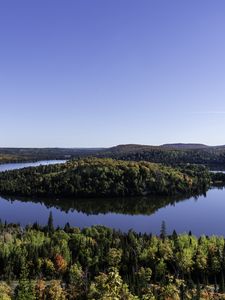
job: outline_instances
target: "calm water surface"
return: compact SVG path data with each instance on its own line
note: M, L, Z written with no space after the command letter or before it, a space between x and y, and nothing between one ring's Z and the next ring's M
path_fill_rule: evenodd
M45 160L41 161L34 162L20 163L12 163L0 164L0 172L10 170L23 168L28 167L35 167L41 165L45 165L52 164L63 163L67 161L65 160Z
M89 200L67 199L41 199L19 198L11 199L4 197L0 197L0 217L2 221L17 223L24 225L31 224L37 221L40 224L46 224L50 211L52 211L55 225L64 226L67 221L73 226L85 227L98 224L126 231L132 229L138 232L159 233L162 221L166 221L167 230L170 234L174 229L179 233L192 231L192 233L198 235L205 234L209 235L216 234L225 236L225 189L215 189L210 190L203 196L179 199L164 197L151 197L139 199L93 199ZM12 169L18 168L19 164L7 164ZM5 170L6 165L0 165L0 170ZM28 164L20 164L20 167L28 166ZM45 164L53 162L46 161Z

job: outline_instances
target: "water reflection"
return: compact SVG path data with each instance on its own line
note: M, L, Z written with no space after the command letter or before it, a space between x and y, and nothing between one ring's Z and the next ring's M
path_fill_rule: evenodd
M15 223L19 223L24 226L28 224L32 224L36 221L43 226L47 223L49 212L52 211L55 225L63 227L68 221L73 226L85 227L98 224L125 231L132 229L138 232L159 233L162 221L166 221L167 232L171 234L174 229L179 233L192 231L192 233L198 235L205 234L210 235L214 234L221 235L225 235L225 191L221 185L220 189L212 189L208 191L206 195L195 196L185 195L182 197L168 197L156 196L137 198L91 199L69 199L41 198L0 197L0 220ZM0 165L0 171L4 169L13 169L28 166L28 164L8 164L6 165ZM53 161L45 161L46 165Z
M124 231L132 229L138 232L159 233L162 221L166 221L167 232L171 234L174 229L179 233L192 231L192 233L198 235L205 234L210 235L212 234L225 235L225 189L211 189L204 195L197 197L186 197L181 198L171 197L126 198L114 199L53 199L10 198L0 198L0 220L15 223L19 223L24 226L36 222L43 225L47 223L49 212L52 211L55 225L62 227L68 222L73 226L85 227L95 225L102 225Z
M4 196L4 198L12 203L16 201L27 203L31 202L44 204L48 209L55 208L67 213L77 211L86 214L87 216L92 215L105 214L112 213L132 215L151 215L155 213L159 209L168 205L174 205L179 202L191 198L186 195L182 197L180 196L175 196L171 197L167 196L159 196L141 197L119 198L98 198L78 199L64 198L66 199L44 198L16 197L11 197ZM195 199L199 198L195 195Z

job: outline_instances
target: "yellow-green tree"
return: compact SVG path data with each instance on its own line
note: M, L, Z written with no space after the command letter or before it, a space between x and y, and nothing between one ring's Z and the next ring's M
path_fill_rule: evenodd
M1 284L0 282L0 300L9 300L13 299L10 297L12 296L11 289L6 283L2 282Z
M103 273L96 277L95 278L94 282L91 284L88 295L88 299L93 300L137 300L138 298L130 293L127 284L124 283L117 269L115 268L111 268L110 272L107 274Z

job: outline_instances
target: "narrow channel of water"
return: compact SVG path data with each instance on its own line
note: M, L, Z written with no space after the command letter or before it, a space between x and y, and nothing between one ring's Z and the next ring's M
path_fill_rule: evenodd
M10 163L0 164L0 172L10 170L19 169L27 167L35 167L41 165L47 165L52 164L63 163L67 161L65 160L44 160L35 162L17 163Z

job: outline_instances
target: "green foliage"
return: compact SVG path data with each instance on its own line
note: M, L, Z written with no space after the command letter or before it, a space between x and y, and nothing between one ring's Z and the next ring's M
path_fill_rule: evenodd
M211 179L213 183L214 186L222 186L220 185L224 186L225 184L225 173L219 172L217 172L213 173L212 171L211 175Z
M74 160L63 164L52 165L27 168L3 172L0 173L0 192L4 194L17 195L45 195L88 197L132 196L161 195L178 195L198 193L204 191L209 187L210 181L210 175L206 168L198 166L187 166L175 168L147 162L136 162L118 161L110 159L101 159L93 158L91 159Z
M211 236L198 238L188 234L156 236L145 234L138 234L132 231L125 233L118 232L101 226L96 226L80 230L69 226L65 231L58 228L51 231L46 230L46 226L42 227L30 226L25 229L13 224L0 226L0 279L0 299L7 300L12 299L13 291L4 281L13 283L16 287L13 299L37 299L41 300L50 299L68 300L77 299L137 299L143 300L168 299L204 299L204 295L212 294L211 290L217 281L216 288L212 296L220 295L216 299L221 299L224 292L225 254L225 241L224 237Z
M57 280L52 280L48 286L46 288L46 299L51 300L65 300L66 298L65 292L61 286L61 282Z
M202 164L208 165L217 164L225 164L225 146L215 147L209 147L204 145L194 144L190 144L184 145L180 144L172 145L157 146L135 145L129 144L127 145L120 145L106 149L80 149L72 148L74 149L58 148L0 148L0 162L14 162L43 160L54 159L82 158L91 156L98 157L111 158L124 160L137 161L143 160L158 163L162 163L176 165L181 163Z
M88 299L95 300L128 300L133 300L138 299L138 298L132 295L129 291L127 284L124 284L122 279L118 272L118 270L114 268L112 268L109 273L110 274L105 274L103 273L96 277L95 278L93 283L91 284L90 289L88 295Z
M130 145L120 145L115 147L110 148L104 151L98 152L98 157L108 157L116 159L128 160L133 161L139 161L143 160L158 163L163 163L172 165L183 164L195 164L214 165L218 165L225 164L225 146L217 147L210 147L199 145L169 145L165 147L161 146ZM96 153L93 154L96 156Z
M22 257L23 264L22 265L20 277L18 286L17 286L15 298L17 300L36 300L34 284L33 283L28 277L28 270L25 264L25 257Z
M121 249L111 248L109 249L108 258L108 262L109 266L115 267L119 265L121 261L122 255L122 253Z

